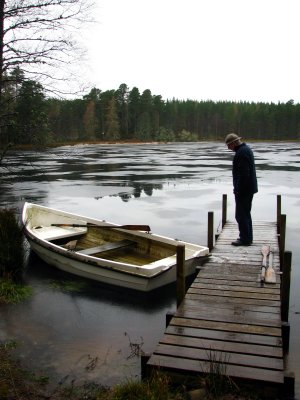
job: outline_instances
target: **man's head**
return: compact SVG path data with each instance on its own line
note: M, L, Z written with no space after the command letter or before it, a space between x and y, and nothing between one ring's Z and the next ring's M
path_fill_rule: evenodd
M234 150L235 148L241 144L241 140L240 142L241 137L240 137L234 133L229 133L225 138L225 144L227 145L228 149Z

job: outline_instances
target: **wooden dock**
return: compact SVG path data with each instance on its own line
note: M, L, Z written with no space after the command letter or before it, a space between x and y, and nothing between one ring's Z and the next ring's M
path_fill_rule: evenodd
M282 301L286 303L286 296L282 295L282 276L280 261L280 241L278 241L278 228L276 222L253 221L254 240L253 245L246 247L235 247L230 244L239 236L236 223L226 222L211 252L211 257L200 269L195 279L187 291L177 310L168 320L165 332L151 356L145 361L146 376L155 368L175 374L192 376L214 372L217 365L222 366L223 373L238 381L275 387L286 392L293 393L294 387L294 376L285 372L284 359L285 351L288 346L289 327L286 314L282 306ZM261 274L262 258L261 249L264 244L270 245L273 253L273 267L276 272L276 283L261 283ZM285 316L286 321L281 320Z

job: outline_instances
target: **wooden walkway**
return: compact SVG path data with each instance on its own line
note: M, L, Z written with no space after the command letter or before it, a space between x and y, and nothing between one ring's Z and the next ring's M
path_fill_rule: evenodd
M230 243L238 237L237 224L227 222L219 236L210 258L201 268L196 278L188 290L183 301L173 315L162 338L146 364L147 375L152 370L157 368L182 375L196 375L212 371L218 362L227 375L235 379L282 386L284 382L284 362L282 342L282 334L280 284L280 262L277 229L276 222L253 222L254 244L248 247L234 247ZM276 284L261 283L261 268L262 258L261 249L264 244L270 245L274 255L273 266L278 275Z

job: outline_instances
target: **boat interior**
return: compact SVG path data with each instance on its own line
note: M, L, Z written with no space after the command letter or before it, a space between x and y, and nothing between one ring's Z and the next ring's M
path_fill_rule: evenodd
M95 228L89 227L85 233L73 233L72 239L70 235L56 239L48 240L55 244L66 248L77 253L105 259L137 265L141 265L148 264L173 255L176 253L176 247L152 240L151 236L147 237L138 236L135 234L131 234L117 229Z

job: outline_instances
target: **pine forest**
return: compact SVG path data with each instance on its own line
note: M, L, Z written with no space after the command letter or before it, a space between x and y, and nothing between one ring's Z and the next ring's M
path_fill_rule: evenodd
M169 99L165 100L159 95L152 95L150 88L141 92L137 87L130 88L125 84L121 84L118 89L105 91L95 88L81 98L69 99L47 97L41 84L31 80L20 79L20 74L15 71L5 88L3 95L8 109L2 110L3 122L1 128L0 144L5 147L9 142L16 145L35 144L44 146L70 142L95 141L115 142L120 141L135 142L160 141L164 142L177 141L181 142L211 140L222 140L228 132L234 132L246 139L257 140L296 140L300 138L300 104L294 104L293 100L283 103L263 103L202 100L204 101Z

